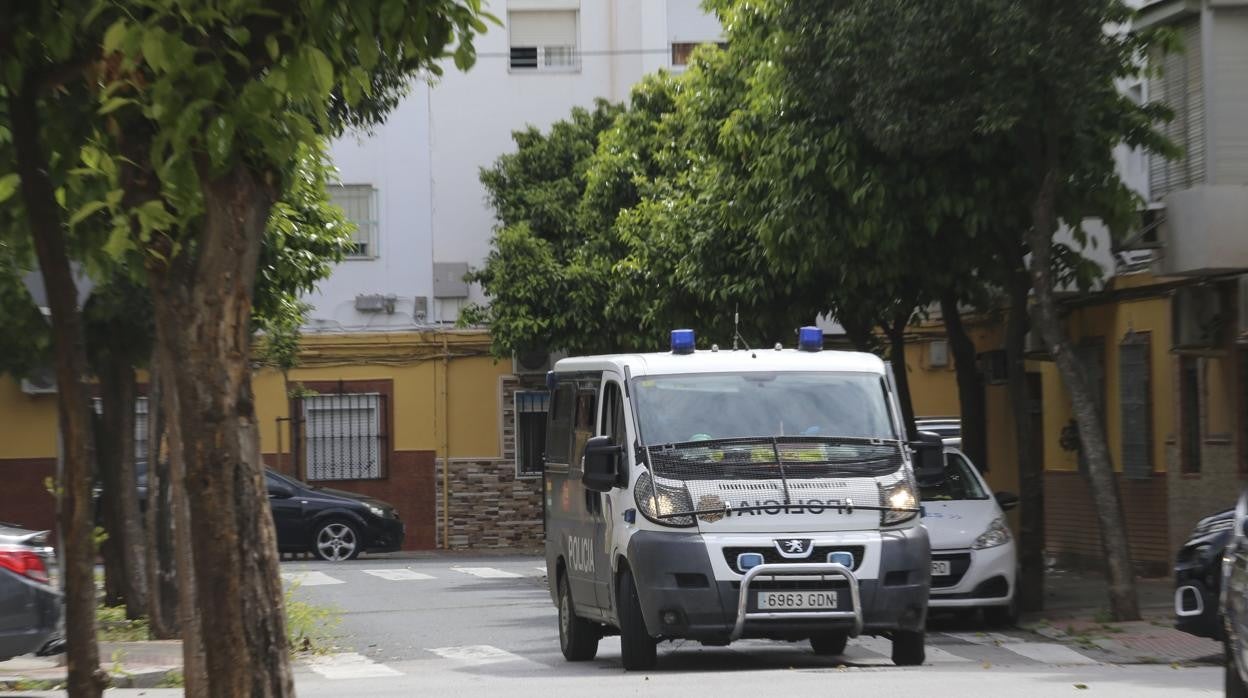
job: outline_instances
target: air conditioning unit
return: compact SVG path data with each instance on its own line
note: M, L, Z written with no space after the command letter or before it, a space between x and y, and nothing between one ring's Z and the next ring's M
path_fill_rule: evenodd
M20 384L22 392L28 395L42 395L55 394L57 390L55 371L50 367L42 367L31 372L29 376L21 379Z
M388 295L378 294L363 294L355 297L354 305L356 310L360 312L384 312L388 314L394 314L397 300L396 296L392 294Z
M948 344L947 340L932 340L927 345L927 358L929 368L943 368L948 366Z
M1224 331L1229 322L1224 306L1222 294L1217 286L1205 285L1184 287L1177 290L1172 300L1172 326L1174 330L1173 349L1207 349L1219 347L1224 337Z
M513 356L513 375L519 376L530 375L544 375L554 367L554 363L565 356L562 352L554 353L542 351L519 352Z

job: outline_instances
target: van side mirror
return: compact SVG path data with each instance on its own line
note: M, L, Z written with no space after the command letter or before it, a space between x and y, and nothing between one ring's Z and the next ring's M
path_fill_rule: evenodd
M920 487L933 487L941 485L945 478L945 464L944 443L939 435L931 432L919 432L918 441L910 443L915 455L914 462L915 477Z
M584 470L582 480L585 488L598 492L607 492L617 485L619 468L624 452L623 446L612 443L611 437L605 436L597 436L589 439L584 449Z

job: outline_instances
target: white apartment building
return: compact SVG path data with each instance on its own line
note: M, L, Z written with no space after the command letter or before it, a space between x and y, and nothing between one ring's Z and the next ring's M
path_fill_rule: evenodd
M475 40L479 61L467 74L449 68L436 83L418 83L384 124L370 134L351 135L333 144L332 152L342 185L331 193L358 226L356 253L337 267L306 300L314 306L307 328L311 331L346 332L411 329L455 322L462 306L484 299L480 288L462 282L465 273L485 260L496 222L478 177L481 168L490 166L500 155L514 150L511 132L532 125L542 129L568 116L574 106L591 107L596 97L622 102L643 75L663 68L679 70L696 44L723 40L718 19L701 11L699 0L486 0L486 9L502 23Z

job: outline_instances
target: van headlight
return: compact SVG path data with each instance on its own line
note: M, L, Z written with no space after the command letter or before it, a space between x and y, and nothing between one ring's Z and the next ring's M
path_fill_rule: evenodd
M887 526L902 523L915 517L918 512L918 499L909 477L895 483L879 486L881 507L881 526Z
M976 539L972 545L972 549L985 549L1003 545L1011 540L1011 535L1003 517L997 517L992 521L984 532Z
M683 485L671 486L655 482L648 472L643 472L638 478L634 487L635 501L639 509L647 519L660 525L685 528L696 525L691 515L670 516L678 512L692 512L694 508L688 490Z

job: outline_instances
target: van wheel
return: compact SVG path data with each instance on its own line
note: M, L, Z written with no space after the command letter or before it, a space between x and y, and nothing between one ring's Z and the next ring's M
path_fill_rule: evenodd
M575 615L571 594L566 575L560 574L558 580L558 599L559 633L561 650L566 660L574 662L591 660L596 656L600 635L594 624Z
M843 654L847 644L848 634L844 632L834 632L829 632L821 633L810 638L810 642L812 649L816 655L827 656L834 656Z
M645 625L639 598L631 572L626 570L621 577L619 585L619 600L620 639L623 668L628 671L646 670L654 668L657 662L656 640L650 636Z
M898 631L892 633L892 662L898 666L919 666L925 661L925 631Z

